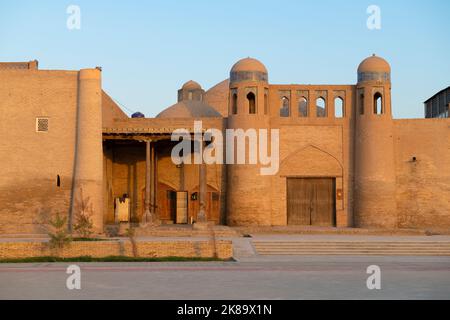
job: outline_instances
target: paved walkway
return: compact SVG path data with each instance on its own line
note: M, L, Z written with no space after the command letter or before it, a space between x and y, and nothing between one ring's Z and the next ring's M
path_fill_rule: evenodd
M420 299L450 299L450 258L397 257L304 257L253 257L245 258L238 262L178 263L104 263L94 264L80 263L81 271L81 290L68 290L66 286L68 264L0 265L0 299L173 299L242 299L246 300L263 299ZM381 290L369 290L366 283L368 278L367 267L375 264L381 268Z

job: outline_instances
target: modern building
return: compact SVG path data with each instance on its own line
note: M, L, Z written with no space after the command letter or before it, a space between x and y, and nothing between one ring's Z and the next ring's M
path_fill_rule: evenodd
M58 212L68 216L71 222L80 200L87 200L92 209L94 225L99 233L107 226L120 223L158 221L167 224L187 224L205 219L213 223L234 226L284 226L288 225L383 228L450 228L450 119L393 120L391 100L391 67L385 60L374 55L364 60L358 67L356 84L330 85L270 84L269 72L260 61L250 58L242 59L232 67L229 78L206 91L196 82L188 81L178 92L178 103L161 111L157 118L128 117L102 88L102 73L100 68L69 71L39 70L37 62L0 64L0 160L0 234L39 233L38 217L42 214ZM247 131L251 129L279 132L279 153L275 154L280 169L273 175L261 175L264 164L224 164L220 163L204 164L174 163L171 154L178 142L171 140L174 131L184 127L190 135L195 133L195 120L202 121L202 130L215 129L225 135L228 129ZM268 149L277 150L272 140ZM187 157L195 156L195 149Z
M450 102L450 86L444 89L437 93L426 101L424 102L425 106L425 118L449 118Z

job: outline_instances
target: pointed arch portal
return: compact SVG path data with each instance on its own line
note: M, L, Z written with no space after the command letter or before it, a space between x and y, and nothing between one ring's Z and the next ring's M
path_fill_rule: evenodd
M286 177L286 191L287 219L288 225L335 227L337 223L336 211L337 193L337 180L343 176L343 168L341 164L334 156L318 147L309 145L294 153L282 162L280 172L282 176Z

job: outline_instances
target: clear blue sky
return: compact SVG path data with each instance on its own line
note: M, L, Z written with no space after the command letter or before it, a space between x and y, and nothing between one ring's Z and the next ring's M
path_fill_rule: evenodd
M0 0L0 61L23 61L39 59L41 69L76 69L99 66L103 67L104 88L112 97L131 110L144 112L148 116L153 116L176 101L176 91L186 80L195 79L206 89L227 78L230 67L240 58L251 56L260 59L268 68L271 83L330 84L352 84L356 82L356 69L360 61L374 53L387 59L392 65L394 117L399 118L423 117L423 100L450 84L450 1L446 0L341 0L302 1L298 0L209 0L111 1ZM81 7L81 31L69 31L66 26L67 8L71 3ZM373 3L381 8L382 29L371 31L366 26L368 15L365 10Z

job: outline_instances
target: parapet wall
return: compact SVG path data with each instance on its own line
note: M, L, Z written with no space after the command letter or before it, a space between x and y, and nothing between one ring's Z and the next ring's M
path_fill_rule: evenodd
M51 249L46 242L0 242L0 259L14 259L38 257L47 257L52 256L64 258L73 258L87 256L94 258L102 258L116 256L134 257L132 243L127 240L121 240L119 241L83 242L73 242L62 249ZM136 242L137 256L141 258L184 257L182 258L210 258L214 256L214 250L219 259L230 259L233 255L232 241L225 241L221 240L216 242L206 241L140 241Z

